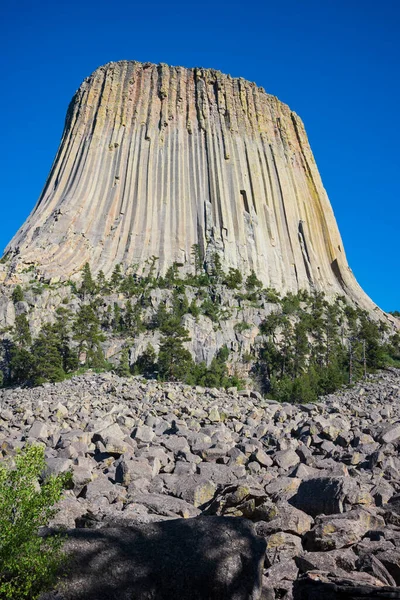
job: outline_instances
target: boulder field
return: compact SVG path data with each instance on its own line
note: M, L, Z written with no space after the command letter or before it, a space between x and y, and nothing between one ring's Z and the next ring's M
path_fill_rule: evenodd
M202 599L353 598L400 598L400 566L400 370L388 369L336 394L325 397L318 404L288 405L264 398L258 392L210 389L133 378L123 379L111 373L87 373L64 382L27 389L0 389L0 444L3 460L28 443L43 444L49 474L72 470L73 487L66 491L50 529L67 528L66 552L71 556L69 574L58 590L42 597L61 600L96 599Z

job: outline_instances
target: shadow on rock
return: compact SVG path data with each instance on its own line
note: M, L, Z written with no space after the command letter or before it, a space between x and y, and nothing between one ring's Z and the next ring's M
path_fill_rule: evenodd
M56 591L41 596L41 600L168 600L259 600L261 593L261 583L265 546L264 540L256 536L252 524L243 518L200 517L191 519L180 519L121 528L77 529L69 532L65 549L71 560L68 575Z

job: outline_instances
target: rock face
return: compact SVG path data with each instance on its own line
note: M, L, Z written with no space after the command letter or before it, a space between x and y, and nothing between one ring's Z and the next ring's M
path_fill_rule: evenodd
M246 274L253 268L263 283L279 290L320 289L330 295L344 293L371 309L372 304L359 287L348 266L337 225L310 148L302 121L289 107L254 84L213 70L190 69L130 61L122 61L99 67L81 86L71 102L60 147L43 192L33 212L6 249L14 273L36 265L45 276L66 278L74 274L88 261L94 270L109 274L117 262L126 266L141 265L152 256L160 257L156 267L162 272L174 261L190 267L192 244L198 244L205 262L211 264L214 253L219 252L225 267L237 267Z

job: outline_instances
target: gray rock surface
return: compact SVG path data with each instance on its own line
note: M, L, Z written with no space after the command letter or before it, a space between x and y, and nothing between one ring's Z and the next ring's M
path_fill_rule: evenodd
M213 522L214 517L245 518L254 523L250 530L264 543L263 595L270 598L292 598L297 570L306 573L329 571L339 578L348 577L361 586L378 581L385 586L400 582L400 462L398 455L400 440L387 435L400 421L400 370L390 369L312 405L278 404L247 390L242 392L189 387L181 384L164 384L139 378L122 379L111 373L99 374L89 373L58 384L46 384L34 389L0 389L0 449L3 459L11 459L18 449L35 442L44 445L48 474L72 470L73 484L60 503L60 510L49 525L53 527L86 528L85 548L102 540L103 531L114 528L167 527L172 523L201 520Z
M44 277L70 278L87 262L109 276L117 262L130 267L135 264L143 265L153 256L159 257L155 268L162 273L175 261L189 267L192 245L198 244L208 262L216 251L221 253L224 266L238 268L247 275L253 268L265 284L281 291L324 290L328 295L343 294L372 312L375 306L358 285L348 265L336 221L313 156L302 121L289 107L253 83L210 69L174 67L122 60L101 66L83 82L70 104L60 147L42 195L30 216L6 248L9 264L4 265L13 276L34 265ZM194 335L200 345L204 340L200 335Z
M70 532L64 549L71 561L66 582L53 594L46 594L41 599L76 600L170 600L175 598L181 600L259 600L261 596L261 584L265 547L265 542L255 534L252 524L247 520L218 517L184 519L120 528L103 528L99 530L76 529Z

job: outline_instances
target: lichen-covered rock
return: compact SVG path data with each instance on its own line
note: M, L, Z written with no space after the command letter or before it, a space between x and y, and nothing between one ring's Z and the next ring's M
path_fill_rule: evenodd
M385 524L384 519L380 516L368 510L359 508L339 515L323 516L317 517L315 526L305 535L304 542L305 549L309 551L326 551L349 547L359 542L368 531L384 528Z

